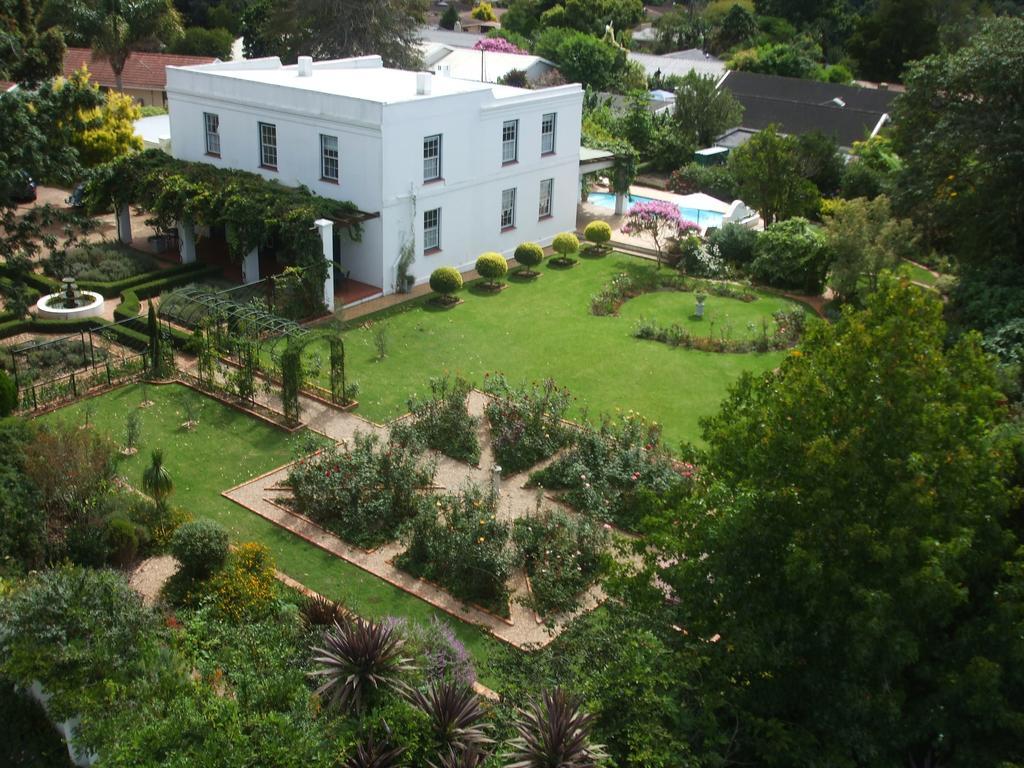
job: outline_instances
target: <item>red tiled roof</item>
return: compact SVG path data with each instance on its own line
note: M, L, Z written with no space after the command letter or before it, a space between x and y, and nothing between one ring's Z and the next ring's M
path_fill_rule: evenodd
M189 66L212 63L218 60L213 57L209 57L143 52L133 52L127 60L122 74L123 86L128 89L153 90L164 90L166 85L165 66ZM93 81L102 86L113 88L116 84L113 71L106 60L94 59L91 49L67 47L62 69L65 76L69 76L85 64Z
M17 84L13 82L0 80L0 93L5 93L15 88Z

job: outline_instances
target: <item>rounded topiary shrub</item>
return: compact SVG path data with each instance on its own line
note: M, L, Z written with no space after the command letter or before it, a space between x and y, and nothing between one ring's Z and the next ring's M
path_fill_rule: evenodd
M5 371L0 371L0 417L5 417L11 414L17 406L17 388L12 378Z
M459 271L452 267L441 267L434 270L431 274L429 282L431 289L436 293L440 295L441 299L447 303L451 303L455 300L453 294L462 288L463 284L463 279Z
M584 231L584 237L592 246L588 249L592 253L599 254L604 253L611 238L612 232L610 225L606 222L602 221L592 221L586 227Z
M223 566L229 551L228 535L225 529L217 523L207 520L197 520L180 525L172 536L170 548L173 555L180 563L185 573L196 578L205 578Z
M515 251L514 256L517 262L526 268L519 273L525 276L529 276L537 274L531 269L543 262L544 252L541 246L535 243L529 242L524 242L517 247Z
M571 232L564 232L555 236L552 245L553 250L559 255L555 258L551 262L562 265L569 265L575 263L575 259L571 256L579 251L579 241L576 235Z
M489 287L496 287L501 279L505 277L508 271L508 266L507 262L503 256L496 252L485 252L476 261L476 270L480 276L486 280Z

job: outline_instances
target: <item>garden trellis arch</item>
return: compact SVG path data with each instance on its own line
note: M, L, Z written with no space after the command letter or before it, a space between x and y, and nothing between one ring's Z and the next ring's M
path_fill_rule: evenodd
M310 333L297 322L280 316L253 302L242 303L226 296L230 291L217 291L198 285L192 285L175 290L161 300L160 311L172 316L180 323L192 327L198 327L204 318L210 317L227 323L231 328L243 330L246 335L263 340L281 338L298 339Z

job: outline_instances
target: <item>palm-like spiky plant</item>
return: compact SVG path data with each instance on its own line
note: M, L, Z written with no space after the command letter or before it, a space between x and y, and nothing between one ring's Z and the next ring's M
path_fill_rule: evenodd
M449 747L448 751L439 755L437 762L427 761L431 768L480 768L489 756L488 753L471 749L459 751Z
M303 620L308 627L328 627L345 619L347 613L344 607L335 601L321 595L316 595L305 599L300 608L300 613Z
M346 710L362 711L367 701L382 687L396 687L402 673L413 669L411 660L401 655L404 639L393 624L356 619L346 619L337 622L324 633L323 647L313 647L314 661L320 666L309 675L325 679L316 691L316 695L326 695L328 702Z
M506 768L595 768L606 756L601 746L589 743L594 716L581 710L579 701L558 688L543 693L540 701L533 702L525 709L521 710L515 726L518 735L511 741L512 761Z
M151 465L144 470L142 482L144 491L150 495L159 507L163 507L167 498L173 490L173 481L170 474L164 465L162 450L156 449L152 451Z
M486 733L486 724L482 722L485 714L479 697L468 685L449 681L431 682L426 692L415 689L407 689L405 695L412 704L427 714L430 719L433 732L441 745L462 752L491 742Z
M393 746L388 738L377 740L371 733L364 742L357 744L354 750L342 763L343 768L396 768L399 764L399 760L405 748Z

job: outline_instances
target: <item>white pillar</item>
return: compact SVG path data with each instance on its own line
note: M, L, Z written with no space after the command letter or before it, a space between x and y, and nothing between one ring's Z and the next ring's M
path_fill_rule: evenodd
M118 238L122 244L131 244L133 240L130 212L130 207L126 204L116 209L116 222Z
M258 248L253 248L245 257L242 264L242 276L244 285L259 281L259 252Z
M177 222L180 260L182 264L190 264L196 262L196 252L195 229L191 220L185 219Z
M327 268L327 276L324 283L323 294L324 303L328 311L332 313L335 311L334 280L333 241L333 221L326 219L319 219L314 222L319 232L322 243L322 250Z
M617 193L615 197L615 209L614 211L616 215L623 215L626 211L626 196L621 193Z

